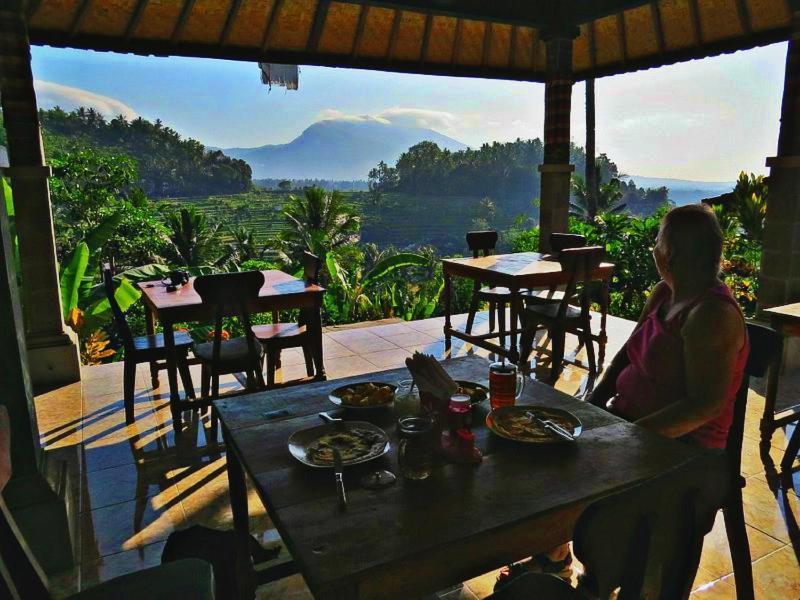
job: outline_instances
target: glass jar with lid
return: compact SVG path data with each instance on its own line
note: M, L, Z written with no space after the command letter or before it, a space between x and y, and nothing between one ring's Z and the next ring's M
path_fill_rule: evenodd
M399 422L399 431L398 462L400 471L404 478L411 480L425 480L432 474L433 458L433 451L432 423L429 418L412 416L402 418Z
M397 388L395 392L394 406L395 416L398 421L409 416L418 416L420 412L420 399L418 389L415 385L413 379L397 381Z

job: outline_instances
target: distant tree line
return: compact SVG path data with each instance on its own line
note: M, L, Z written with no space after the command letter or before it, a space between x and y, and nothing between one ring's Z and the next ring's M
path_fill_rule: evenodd
M453 152L428 141L420 142L401 155L393 167L381 161L369 174L370 191L374 194L389 192L402 192L416 194L487 196L495 199L516 198L532 199L539 196L540 178L537 166L543 162L543 143L537 138L526 140L517 139L513 142L485 144L477 149L467 149ZM602 153L598 159L603 182L617 176L617 166ZM571 150L571 162L576 165L576 171L582 171L586 156L582 148L573 144Z
M236 193L249 190L252 184L252 168L244 161L229 157L219 150L208 151L198 140L182 137L172 128L164 126L160 120L152 122L140 117L129 121L121 115L108 121L94 109L80 108L69 113L58 107L39 112L45 136L45 144L48 151L79 151L87 148L103 150L132 157L137 163L138 185L147 196L157 198Z
M301 190L312 187L316 187L321 188L327 191L346 191L363 192L368 190L368 182L365 180L343 180L315 179L306 178L302 179L287 179L268 178L253 180L254 185L270 190Z

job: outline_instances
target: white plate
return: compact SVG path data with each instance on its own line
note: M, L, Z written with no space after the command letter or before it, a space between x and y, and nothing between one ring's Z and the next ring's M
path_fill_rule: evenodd
M393 384L376 381L364 381L338 387L330 392L329 397L330 401L334 404L349 410L369 410L391 406L394 400L397 386ZM378 386L391 388L392 392L391 400L382 404L366 406L355 406L342 403L341 395L347 388L352 388L369 383Z
M352 466L373 460L388 453L390 446L389 438L384 430L369 422L357 421L345 421L340 424L332 425L322 425L293 432L288 441L288 448L293 457L303 464L316 468L333 468L333 465L319 465L309 460L307 456L307 449L313 443L336 427L341 427L345 429L364 429L372 431L382 436L385 442L382 452L369 455L358 459L343 461L343 466Z

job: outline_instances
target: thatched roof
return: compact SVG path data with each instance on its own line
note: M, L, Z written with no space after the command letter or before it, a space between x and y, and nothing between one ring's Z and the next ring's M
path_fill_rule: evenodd
M748 48L789 38L790 24L789 0L661 0L650 2L623 0L450 0L344 1L314 0L31 0L26 10L32 43L150 54L211 57L292 64L324 65L410 72L544 81L544 45L541 38L550 28L580 27L574 44L573 67L576 79L630 71Z

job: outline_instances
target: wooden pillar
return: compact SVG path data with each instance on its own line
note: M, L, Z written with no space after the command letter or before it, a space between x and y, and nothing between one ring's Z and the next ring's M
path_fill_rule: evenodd
M570 180L574 165L570 165L570 121L572 85L572 43L578 32L576 29L542 31L546 52L545 110L544 121L544 162L539 168L541 175L540 210L540 250L544 252L549 251L549 234L553 232L566 232L568 223Z
M800 2L793 1L793 33L788 45L777 156L768 158L766 164L770 167L769 194L763 245L763 251L759 289L759 309L800 301Z
M591 216L594 217L597 213L597 206L599 182L596 166L595 123L595 82L594 78L588 78L585 82L586 141L585 150L586 161L585 168L585 178L587 199L587 207Z
M11 179L15 203L16 223L20 250L22 278L22 303L31 380L36 391L80 380L80 364L76 341L63 323L48 178L50 173L45 161L30 61L30 49L25 20L14 0L0 10L0 96L8 142L9 168L6 173Z

